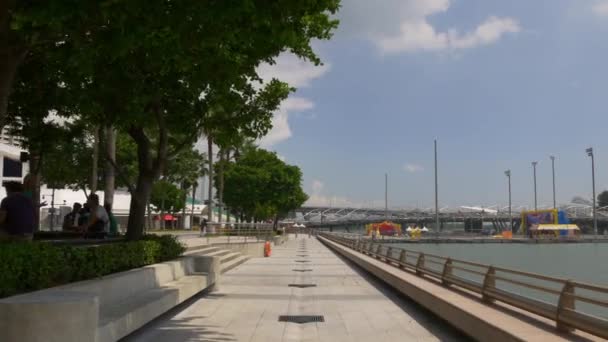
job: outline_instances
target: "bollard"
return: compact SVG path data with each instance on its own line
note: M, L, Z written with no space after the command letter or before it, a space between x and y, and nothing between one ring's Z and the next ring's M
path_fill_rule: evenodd
M558 306L555 320L556 320L558 330L566 332L570 332L574 330L572 327L562 322L560 317L562 313L565 309L574 310L575 308L575 299L574 297L575 293L575 289L573 284L571 280L565 282L558 301Z

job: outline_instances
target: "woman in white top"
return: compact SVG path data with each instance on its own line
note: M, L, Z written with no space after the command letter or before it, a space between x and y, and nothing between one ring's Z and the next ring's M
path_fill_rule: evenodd
M102 232L109 233L109 217L104 207L99 204L99 197L95 194L91 194L89 197L87 202L89 207L90 213L89 220L86 225L85 232Z

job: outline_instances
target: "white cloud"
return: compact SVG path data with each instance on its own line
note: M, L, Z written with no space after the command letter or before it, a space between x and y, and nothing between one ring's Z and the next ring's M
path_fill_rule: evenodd
M408 163L404 165L403 169L407 172L411 173L415 173L424 171L424 167L422 165L410 163Z
M599 16L608 17L608 1L604 0L595 3L592 8L592 10L595 14Z
M325 187L323 182L317 179L312 181L311 187L311 191L309 194L309 198L305 204L307 206L321 206L344 207L355 207L357 206L354 202L349 199L344 197L328 196L324 194L324 189Z
M367 0L351 0L344 8L344 16L345 30L366 38L374 43L382 53L387 54L405 52L452 50L472 48L497 42L505 33L518 33L521 29L517 21L511 18L503 18L490 16L472 31L463 33L454 27L444 31L438 31L429 21L430 16L448 11L451 4L451 0L385 0L381 6L374 2Z
M314 108L314 103L305 98L299 97L292 97L285 100L281 105L278 111L274 115L272 121L273 126L270 132L259 141L260 146L264 148L268 148L273 146L280 142L290 138L292 134L289 124L288 119L290 113L306 111Z
M284 53L277 58L277 63L273 65L265 64L259 66L257 70L259 74L266 82L274 78L286 82L291 86L298 88L310 86L311 81L322 76L330 70L330 65L326 64L318 66L302 60L292 54Z
M314 79L321 77L330 70L330 66L327 64L320 66L314 66L313 64L303 61L292 54L284 53L277 58L275 65L264 64L258 67L258 72L262 79L266 81L276 78L287 83L291 86L298 87L309 87ZM259 141L261 147L269 148L284 140L288 139L293 135L289 123L289 115L292 113L305 112L314 108L314 103L310 100L302 97L292 96L281 104L280 108L274 115L272 122L273 127L269 133Z

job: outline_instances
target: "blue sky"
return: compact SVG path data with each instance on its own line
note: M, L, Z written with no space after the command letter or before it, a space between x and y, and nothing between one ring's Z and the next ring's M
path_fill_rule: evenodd
M595 148L598 190L608 189L608 39L608 0L451 0L343 0L340 27L331 41L316 43L316 48L326 65L316 68L287 55L280 56L278 65L261 67L261 74L286 80L298 88L275 116L275 128L262 142L262 146L274 150L288 162L302 167L305 180L304 187L311 197L309 204L382 206L385 172L389 174L389 200L392 207L430 207L433 203L433 138L439 141L440 206L505 204L507 200L505 169L512 169L513 202L518 205L533 204L532 161L538 160L539 205L551 204L551 166L549 155L556 155L557 202L568 203L574 195L591 197L590 164L584 148L591 146Z

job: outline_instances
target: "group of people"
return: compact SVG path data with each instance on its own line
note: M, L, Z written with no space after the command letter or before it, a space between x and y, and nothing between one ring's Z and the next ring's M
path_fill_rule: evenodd
M106 204L104 206L100 205L98 195L92 193L88 198L87 202L83 205L77 202L73 206L72 211L65 216L62 227L64 231L73 231L93 235L99 234L116 235L118 232L116 219L112 213L110 205Z
M36 213L37 209L32 199L32 195L31 191L27 191L22 183L10 181L4 183L7 195L0 203L0 241L28 241L32 240L35 229L36 221ZM100 205L98 195L90 194L84 206L79 203L74 203L72 211L65 216L62 227L64 231L71 231L83 233L84 237L99 237L117 235L118 232L116 219L113 214L109 205L104 206Z

